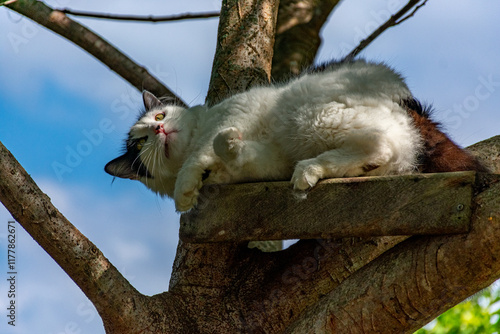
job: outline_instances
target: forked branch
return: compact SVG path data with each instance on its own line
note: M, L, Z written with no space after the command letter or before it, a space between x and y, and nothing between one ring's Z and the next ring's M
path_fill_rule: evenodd
M41 191L32 179L0 141L0 200L16 220L61 267L82 290L96 307L103 319L110 317L126 321L132 308L142 304L143 296L132 286L108 260L94 244L90 241L57 210L52 204L49 197Z
M420 5L419 3L423 0L410 0L402 9L395 14L390 17L387 21L378 28L369 36L360 42L358 46L353 49L348 55L342 59L346 61L354 59L359 53L371 43L380 35L385 31L390 28L400 24L408 19L414 15L420 8L426 4L428 0L424 0ZM403 16L407 13L413 9L413 11L403 18Z

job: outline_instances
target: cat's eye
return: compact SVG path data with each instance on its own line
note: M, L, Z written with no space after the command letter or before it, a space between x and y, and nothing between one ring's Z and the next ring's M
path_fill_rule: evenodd
M144 144L145 144L146 140L145 138L141 138L137 143L136 146L138 150L141 150L142 149Z
M165 115L165 113L164 112L156 114L155 119L156 121L160 121L164 119Z

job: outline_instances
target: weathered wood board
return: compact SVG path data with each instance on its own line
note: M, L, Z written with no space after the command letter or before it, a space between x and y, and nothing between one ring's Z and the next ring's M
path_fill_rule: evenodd
M233 241L303 239L342 237L360 237L390 235L408 235L466 233L469 229L475 172L455 172L455 173L421 174L394 176L345 178L323 180L307 192L294 191L290 182L269 182L204 186L201 190L199 207L181 215L180 238L186 242L222 242Z

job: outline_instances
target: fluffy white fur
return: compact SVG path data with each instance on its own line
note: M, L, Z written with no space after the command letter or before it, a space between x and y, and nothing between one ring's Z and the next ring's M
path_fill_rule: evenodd
M358 61L326 67L325 71L305 74L286 83L255 88L233 96L210 108L198 106L187 109L162 104L146 91L144 98L148 110L130 130L129 140L148 137L141 145L138 157L151 176L136 177L153 191L173 197L178 211L185 211L195 207L202 183L231 183L260 180L291 180L295 189L304 190L314 186L321 178L409 173L415 171L416 157L422 146L419 133L412 124L412 119L399 104L402 99L410 97L411 93L400 76L384 65ZM165 113L163 120L155 120L156 115ZM202 176L210 171L208 178L202 182Z

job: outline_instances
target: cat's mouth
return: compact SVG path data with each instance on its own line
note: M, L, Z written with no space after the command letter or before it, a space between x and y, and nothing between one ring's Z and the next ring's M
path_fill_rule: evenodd
M169 158L169 136L174 133L176 133L179 131L175 130L167 131L162 127L164 126L160 126L155 129L155 131L156 135L160 135L160 136L164 135L165 136L164 141L164 154L167 159Z

